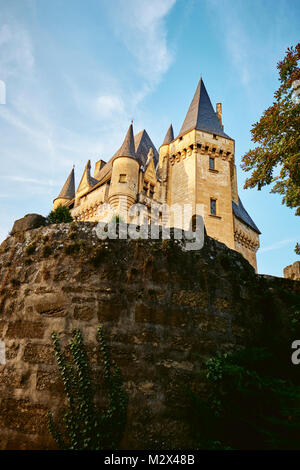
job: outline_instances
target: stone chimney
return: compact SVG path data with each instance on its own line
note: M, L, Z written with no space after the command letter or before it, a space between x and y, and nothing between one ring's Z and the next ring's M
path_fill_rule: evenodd
M224 128L222 124L222 103L217 103L216 106L216 111L220 124L223 130L223 128Z
M100 159L100 160L96 162L95 167L94 176L96 179L97 175L104 166L106 163L106 162Z

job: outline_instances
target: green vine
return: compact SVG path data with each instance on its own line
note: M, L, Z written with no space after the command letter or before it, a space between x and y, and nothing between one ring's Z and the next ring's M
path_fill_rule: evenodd
M67 361L66 357L61 349L57 334L53 332L52 337L56 358L63 382L68 404L64 412L63 424L64 429L55 424L51 412L48 413L48 426L51 434L57 443L59 448L65 450L90 450L117 449L121 441L124 431L126 422L128 398L123 386L120 370L116 364L112 362L104 338L101 325L97 331L97 339L99 347L99 355L103 358L104 372L104 381L108 392L109 404L107 408L99 410L95 403L97 388L91 379L91 372L88 357L84 346L81 332L77 329L73 331L73 336L69 343L72 356L72 362Z

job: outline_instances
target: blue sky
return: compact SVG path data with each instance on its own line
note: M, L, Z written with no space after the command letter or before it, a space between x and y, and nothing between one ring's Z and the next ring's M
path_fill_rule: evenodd
M136 133L145 128L158 149L171 121L176 135L179 130L201 74L213 103L222 102L225 132L235 139L239 191L243 203L261 231L261 247L257 255L259 272L281 276L283 267L295 261L298 256L292 251L299 238L299 220L292 210L282 205L280 196L269 194L269 190L242 190L247 175L239 168L241 157L251 146L250 128L273 101L273 95L278 86L276 64L284 55L286 48L299 42L300 19L300 4L298 0L162 0L24 0L0 2L0 79L6 82L6 105L0 105L1 170L0 175L0 241L6 237L15 219L34 212L47 215L72 166L76 164L76 185L88 160L109 159L119 146L132 118Z

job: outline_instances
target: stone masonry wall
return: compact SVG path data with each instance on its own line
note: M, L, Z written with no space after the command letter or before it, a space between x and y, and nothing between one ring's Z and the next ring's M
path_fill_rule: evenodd
M57 331L62 344L66 345L74 328L80 328L92 362L95 363L97 325L101 323L113 357L120 366L129 396L128 423L122 447L126 449L168 449L192 448L194 444L186 414L185 388L186 384L200 395L206 396L207 385L203 371L204 360L220 351L230 351L279 332L284 338L289 310L286 291L294 295L299 291L299 283L295 281L259 276L240 254L207 237L201 251L183 251L179 243L172 241L100 241L95 234L93 223L73 223L41 228L9 237L0 247L0 340L4 341L6 349L6 364L0 366L0 449L51 449L57 446L47 431L47 409L59 416L65 397L52 347L51 332Z

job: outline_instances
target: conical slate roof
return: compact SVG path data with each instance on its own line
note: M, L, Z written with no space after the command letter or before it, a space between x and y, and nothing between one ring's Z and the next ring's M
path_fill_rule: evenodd
M144 129L136 135L134 139L135 142L136 156L140 163L143 165L146 163L148 155L149 149L152 148L154 156L154 159L155 165L158 161L159 155L151 139L145 129Z
M173 141L174 139L174 134L172 124L171 124L167 132L162 145L166 145Z
M136 158L135 148L133 130L133 126L131 123L130 125L123 143L116 155L117 156L129 157Z
M179 136L181 136L189 131L194 129L201 130L206 132L215 134L227 138L231 138L226 134L225 134L220 124L217 114L214 110L209 97L202 78L200 78L195 94L191 103L183 124L179 133Z
M73 168L64 185L58 197L59 198L63 198L72 200L75 196L75 181L74 168Z

